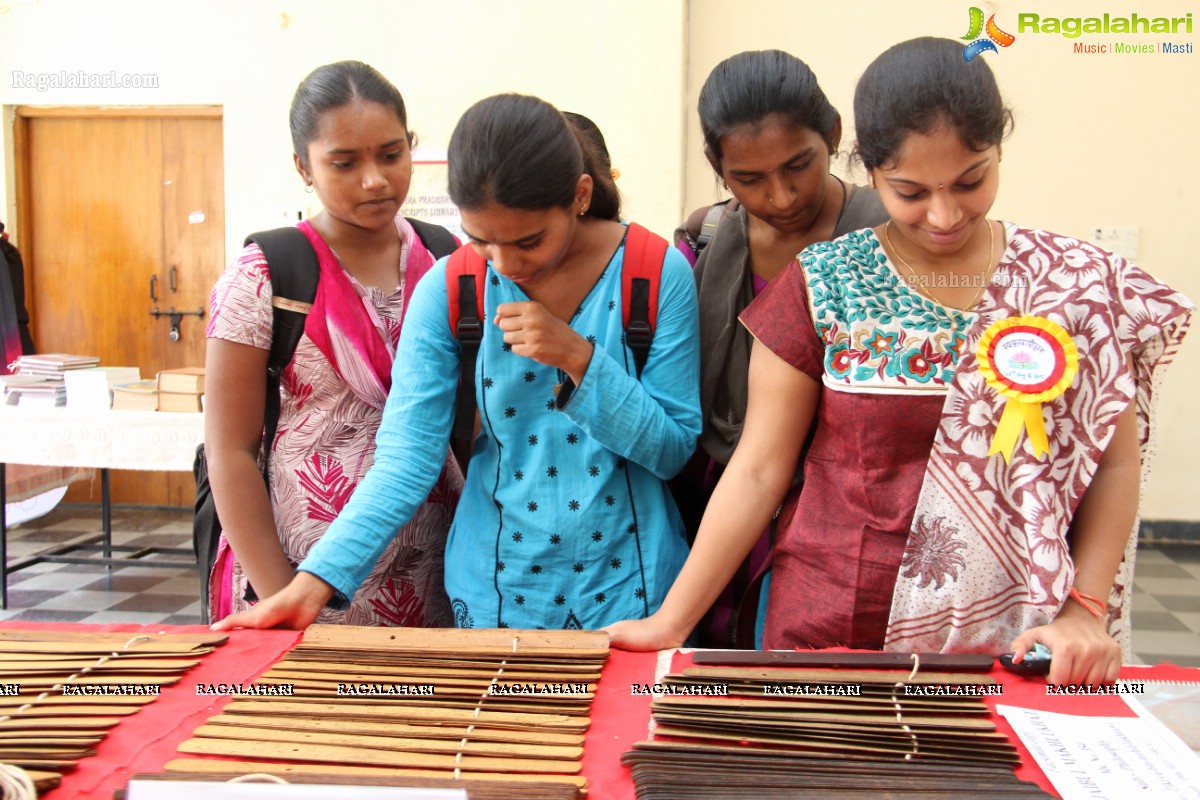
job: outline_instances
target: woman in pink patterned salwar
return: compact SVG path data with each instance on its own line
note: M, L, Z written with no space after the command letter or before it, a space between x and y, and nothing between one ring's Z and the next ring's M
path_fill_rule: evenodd
M1052 649L1051 683L1114 681L1128 646L1128 604L1139 492L1152 443L1152 398L1189 321L1193 303L1121 258L1077 239L987 219L999 184L1000 144L1012 121L984 59L964 62L961 43L927 37L898 44L877 58L861 77L855 96L857 150L889 215L888 223L808 247L740 317L755 338L750 366L749 405L743 436L708 508L690 558L656 616L611 626L615 645L642 650L682 643L738 560L782 501L764 637L765 648L849 647L907 652L1013 652L1017 661L1038 641ZM803 489L789 492L792 469L810 431ZM1007 408L1021 425L1010 430Z
M299 85L290 116L297 171L322 203L323 211L298 226L315 250L320 269L317 293L293 358L282 374L279 423L268 461L269 490L262 480L259 458L263 427L267 359L272 339L272 285L267 262L257 244L250 244L218 280L212 292L206 363L206 446L211 486L224 529L208 597L213 619L220 619L280 590L338 514L373 462L376 433L391 380L391 368L405 308L413 287L435 260L409 222L399 215L413 172L410 135L402 96L381 74L361 62L342 62L319 67ZM442 582L445 541L463 479L451 458L426 502L393 540L348 608L325 608L318 622L394 626L448 626L453 620Z

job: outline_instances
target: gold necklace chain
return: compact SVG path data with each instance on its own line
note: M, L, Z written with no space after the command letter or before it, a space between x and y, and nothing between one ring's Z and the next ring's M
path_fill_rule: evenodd
M937 298L929 288L922 285L930 276L924 281L899 252L890 239L890 230L891 220L889 219L884 227L884 237L889 249L913 277L915 287L922 293L940 305L961 310L969 310L978 302L987 286L987 277L992 265L992 256L994 249L994 227L991 221L984 219L989 231L989 242L984 269L980 275L981 285L979 290L967 305L961 307L949 305Z

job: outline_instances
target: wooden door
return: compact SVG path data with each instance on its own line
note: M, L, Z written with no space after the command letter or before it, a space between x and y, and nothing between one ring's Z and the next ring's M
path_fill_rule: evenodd
M98 355L104 365L139 367L144 378L151 378L161 369L203 365L209 289L224 267L222 120L212 112L196 117L151 110L130 117L110 110L101 115L73 109L20 109L19 152L21 236L29 274L28 300L35 343L40 352L71 352ZM192 504L194 488L190 474L121 472L112 474L113 502L184 506ZM72 489L67 500L97 501L99 482ZM178 317L178 340L171 339L171 311L187 312Z

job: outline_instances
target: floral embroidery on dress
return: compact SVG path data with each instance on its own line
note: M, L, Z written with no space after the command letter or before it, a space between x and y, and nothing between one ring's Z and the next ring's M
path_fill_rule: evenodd
M804 260L805 276L811 294L812 314L818 335L826 344L825 372L832 383L874 388L904 388L919 385L946 387L952 380L962 354L965 331L974 315L937 305L908 286L888 264L887 258L871 231L865 230L845 235L836 249L829 242L813 246ZM849 264L848 253L865 255L866 263Z
M455 626L459 628L474 628L474 621L466 602L460 598L456 598L451 602L454 618Z
M965 558L957 552L966 548L966 543L954 538L958 531L942 517L922 518L916 522L901 564L903 577L918 580L918 587L923 588L933 584L940 590L948 578L957 580L960 569L966 566Z

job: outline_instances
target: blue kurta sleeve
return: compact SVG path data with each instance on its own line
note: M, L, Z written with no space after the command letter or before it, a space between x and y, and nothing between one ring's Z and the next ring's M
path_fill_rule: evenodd
M621 359L597 343L582 382L561 409L572 421L604 447L645 468L664 480L677 474L693 452L701 427L699 396L699 341L697 296L692 273L682 253L669 247L663 264L656 325L650 352L640 380L629 372Z
M459 346L449 329L445 273L446 259L440 260L416 286L406 314L392 371L392 384L377 433L374 463L344 508L298 568L324 580L345 596L351 597L379 559L389 542L427 497L445 463L455 405L455 394L459 376Z

